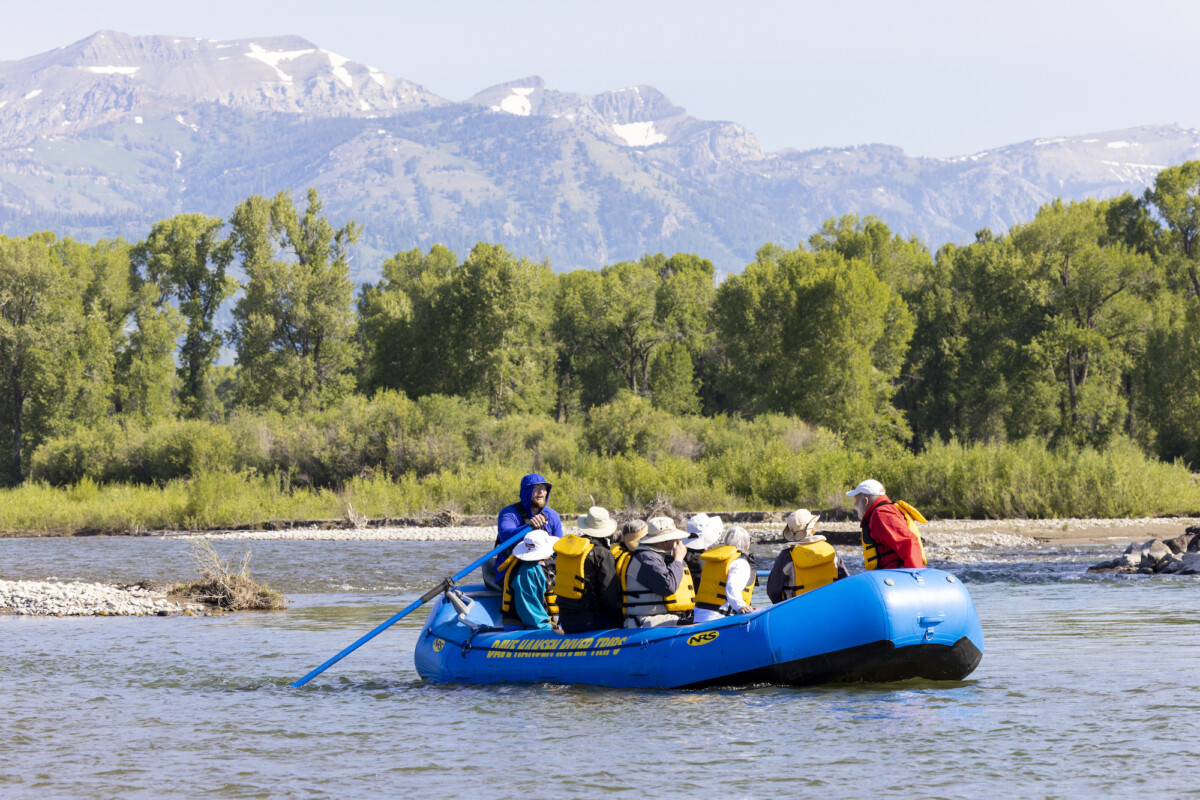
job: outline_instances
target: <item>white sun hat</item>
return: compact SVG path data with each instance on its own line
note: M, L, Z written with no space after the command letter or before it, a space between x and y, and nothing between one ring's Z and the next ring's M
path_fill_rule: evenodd
M719 516L710 516L702 513L694 516L687 522L687 530L690 535L684 542L685 547L694 550L707 550L715 543L723 529L723 522Z
M599 538L605 538L611 535L617 528L616 520L612 520L608 510L602 507L592 506L586 515L579 517L576 524L581 535Z
M647 524L647 535L641 540L640 545L653 544L673 540L679 540L687 538L688 534L684 531L678 529L671 517L656 517L650 519Z
M867 479L862 482L852 490L846 493L846 497L852 497L860 495L882 495L886 494L883 486L879 481L872 479Z
M517 559L525 561L539 561L550 557L554 554L553 546L555 538L545 531L535 530L527 534L522 541L515 546L513 554Z

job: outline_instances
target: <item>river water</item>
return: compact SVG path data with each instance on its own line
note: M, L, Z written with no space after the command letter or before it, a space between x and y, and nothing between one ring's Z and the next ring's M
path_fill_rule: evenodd
M660 797L675 792L690 798L1025 797L1098 797L1120 792L1146 797L1200 796L1194 769L1200 750L1200 581L1193 579L1086 576L1085 566L1115 554L1114 548L976 552L979 561L934 563L964 578L975 600L987 639L983 663L966 681L676 692L596 690L553 685L495 687L435 686L418 679L411 660L422 612L399 623L300 690L287 685L403 607L438 577L451 573L484 551L480 543L254 541L252 573L294 600L288 612L166 618L39 618L0 616L0 798L158 798L163 796L241 798L463 797L494 798ZM0 579L124 581L185 578L194 570L187 542L142 538L0 540ZM218 542L227 556L245 549L239 542Z

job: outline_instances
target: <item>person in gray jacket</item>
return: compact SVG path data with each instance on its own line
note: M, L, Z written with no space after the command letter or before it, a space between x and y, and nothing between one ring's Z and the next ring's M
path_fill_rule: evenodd
M694 609L694 589L691 576L684 562L686 550L681 541L689 535L676 527L674 521L667 517L655 517L647 522L647 533L632 556L623 578L625 627L654 627L678 625Z

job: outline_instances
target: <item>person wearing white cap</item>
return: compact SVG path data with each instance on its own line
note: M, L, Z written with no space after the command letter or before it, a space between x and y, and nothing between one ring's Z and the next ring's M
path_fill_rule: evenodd
M621 584L617 575L615 557L605 544L618 526L603 507L593 507L577 520L577 530L557 540L553 547L556 554L555 588L559 609L559 624L565 634L621 627L623 623Z
M551 631L555 626L555 617L558 611L552 583L548 579L545 561L554 554L553 544L556 538L545 531L537 530L529 532L514 548L512 553L503 565L504 575L501 611L504 624Z
M695 622L700 623L734 614L748 613L755 610L750 603L757 576L753 558L750 554L750 537L748 532L740 526L731 526L720 538L717 546L702 553L703 568L696 597Z
M924 568L927 564L921 540L914 524L909 522L925 521L913 507L902 501L894 502L888 498L882 484L878 480L867 479L846 494L854 500L856 512L860 520L865 570L915 568Z
M820 517L805 509L799 509L788 516L783 533L785 541L792 542L791 547L785 547L777 556L771 570L766 587L768 597L775 604L847 576L847 572L839 556L824 536L814 533Z
M720 516L709 516L704 513L699 513L688 520L687 525L688 538L683 542L688 551L685 555L685 563L694 580L700 576L703 565L701 554L712 547L722 532L724 527Z
M688 534L678 529L670 517L656 517L648 520L646 533L621 576L624 601L625 627L654 627L679 625L684 614L690 613L694 607L694 589L689 571L683 562L686 549L681 542Z

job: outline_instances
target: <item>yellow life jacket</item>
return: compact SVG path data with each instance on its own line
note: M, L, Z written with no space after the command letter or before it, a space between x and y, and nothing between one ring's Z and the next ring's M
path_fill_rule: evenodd
M646 595L651 598L659 596L646 591L636 582L633 590L629 589L628 570L632 562L632 553L626 550L618 556L617 566L622 592L623 603L622 610L625 616L649 616L666 613L679 613L693 610L695 606L695 592L690 570L684 564L682 579L675 592L659 601L649 601L640 595Z
M700 555L704 563L699 590L696 596L696 607L717 611L727 603L726 585L729 569L736 560L745 555L730 545L724 545L707 550ZM742 592L742 599L745 604L749 605L757 578L755 570L751 568L751 578Z
M589 538L571 534L558 538L554 545L554 550L557 554L554 588L556 596L576 600L582 599L585 586L584 569L585 560L595 544Z
M501 612L504 617L513 618L516 614L511 586L511 580L516 571L516 567L519 562L515 555L510 555L501 565L500 569L505 570L505 574L502 597ZM549 615L555 622L558 615L557 597L554 590L555 582L548 581L544 601ZM542 569L541 565L534 565Z
M623 543L616 543L610 548L614 556L617 574L621 576L622 584L622 588L624 588L624 572L632 556L632 551L626 548Z
M836 554L834 548L825 540L812 543L792 545L790 555L793 572L793 581L791 585L784 585L782 589L783 598L787 599L831 583L837 578Z
M664 599L669 612L681 612L692 611L695 607L695 599L696 595L692 575L685 563L683 567L683 574L682 579L675 593Z
M908 528L916 542L922 565L926 567L928 563L919 531L918 523L923 524L928 522L917 509L903 500L889 501L905 518ZM864 527L864 535L862 539L862 543L864 558L864 570L870 570L880 569L880 558L877 544L866 535L867 527Z

